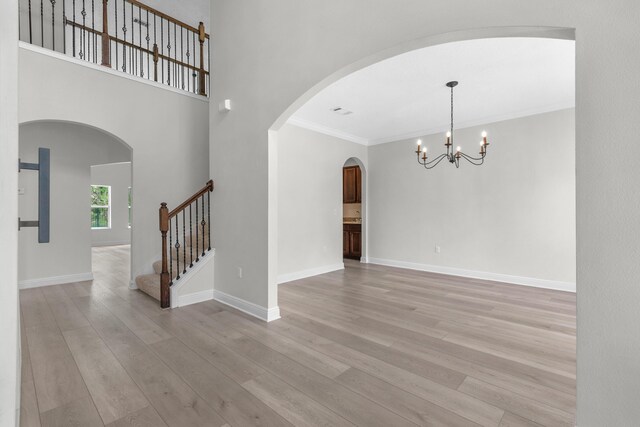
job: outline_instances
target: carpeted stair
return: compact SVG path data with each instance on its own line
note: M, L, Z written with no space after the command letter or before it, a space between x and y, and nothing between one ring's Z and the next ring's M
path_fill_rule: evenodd
M171 253L167 255L173 259L169 269L173 279L176 279L179 270L180 278L189 273L191 261L195 265L196 259L201 257L203 252L207 252L209 247L208 226L205 226L204 235L204 246L203 243L202 229L199 229L197 238L195 232L190 236L186 236L186 246L184 249L182 241L179 250L172 246ZM160 275L162 271L162 261L160 260L153 263L154 274L141 275L136 277L136 284L139 289L154 298L160 301ZM191 259L191 242L193 242L193 262ZM185 250L186 252L186 269L183 260ZM178 258L180 266L178 270ZM198 246L196 250L196 239Z

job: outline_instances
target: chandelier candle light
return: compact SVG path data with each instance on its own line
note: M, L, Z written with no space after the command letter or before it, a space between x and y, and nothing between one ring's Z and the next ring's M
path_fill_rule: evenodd
M453 104L453 89L458 85L458 81L451 81L445 85L451 89L451 127L446 136L446 152L428 162L427 148L422 146L422 141L418 139L416 152L418 163L427 169L431 169L438 165L445 158L458 168L460 159L463 158L472 164L478 166L483 164L487 151L487 147L489 144L487 140L487 131L482 131L482 139L480 142L480 157L472 157L462 152L461 148L459 145L454 153L453 147L454 137Z

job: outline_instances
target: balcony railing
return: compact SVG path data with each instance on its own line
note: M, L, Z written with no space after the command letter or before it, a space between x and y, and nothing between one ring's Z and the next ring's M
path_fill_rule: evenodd
M209 94L209 37L202 22L194 27L135 0L20 0L20 40L66 54L82 60L98 64L144 79L151 80L203 96Z

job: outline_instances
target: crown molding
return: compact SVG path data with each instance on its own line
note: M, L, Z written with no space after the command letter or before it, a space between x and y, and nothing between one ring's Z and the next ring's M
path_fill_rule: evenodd
M288 123L303 128L352 142L367 146L377 145L437 134L447 132L449 124L435 127L415 130L410 132L383 137L375 139L369 139L347 133L337 129L315 123L311 121L293 116L286 122ZM554 104L516 112L499 115L484 117L480 119L461 122L456 125L456 130L463 129L505 121L574 108L575 108L575 102Z
M362 145L370 145L370 141L365 138L357 136L332 128L315 123L307 120L292 116L287 121L288 124L294 125L302 128L320 133Z

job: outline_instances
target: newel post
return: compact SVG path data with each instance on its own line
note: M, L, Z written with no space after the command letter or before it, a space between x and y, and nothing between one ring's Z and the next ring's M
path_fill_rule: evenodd
M200 22L198 28L199 33L200 55L199 80L199 95L206 96L206 78L204 66L204 44L206 37L205 28L203 22Z
M160 296L161 308L168 308L170 305L170 277L168 269L167 254L167 233L169 229L169 212L166 203L162 202L159 211L159 226L162 237L162 267L160 289Z
M103 0L103 26L101 35L102 47L102 60L101 65L108 67L111 67L110 58L110 37L108 33L108 0Z

